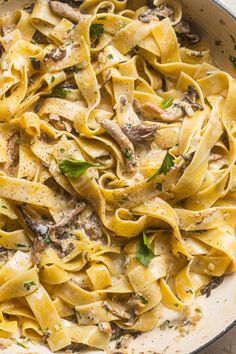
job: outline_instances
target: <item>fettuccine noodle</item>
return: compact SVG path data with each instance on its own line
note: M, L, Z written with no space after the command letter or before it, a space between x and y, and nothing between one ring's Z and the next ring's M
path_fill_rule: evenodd
M160 325L162 307L181 312L188 307L210 282L236 270L236 203L236 162L236 80L213 65L209 49L201 50L200 39L182 19L182 9L179 1L168 0L149 2L118 0L72 2L73 7L65 2L38 0L32 6L1 17L0 113L0 337L14 338L19 326L22 335L34 342L47 343L52 352L81 345L107 350L112 339L119 331L125 330L129 333L150 331Z

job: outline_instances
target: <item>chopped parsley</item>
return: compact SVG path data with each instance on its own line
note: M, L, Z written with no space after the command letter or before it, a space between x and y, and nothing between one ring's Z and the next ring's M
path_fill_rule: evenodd
M9 209L4 205L2 205L1 208L5 209Z
M44 244L50 244L51 243L51 239L50 239L49 235L47 235L42 239L44 240L42 240Z
M104 25L102 24L92 24L90 28L90 35L92 38L96 38L96 39L100 38L104 31Z
M21 347L25 349L27 349L27 346L26 346L22 343L18 341L17 340L16 344Z
M30 282L25 282L24 284L24 288L26 288L26 290L30 291L28 290L30 290L32 286L37 286L37 284L33 281L28 281Z
M113 55L111 54L109 54L108 57L108 59L111 59L109 60L113 59Z
M136 260L138 260L143 266L148 267L149 264L154 257L154 254L153 249L145 232L143 230L143 234L139 241L138 246L136 252Z
M141 294L139 293L138 295L142 303L146 305L147 303L148 305L148 299Z
M173 323L172 325L170 320L168 320L164 321L159 327L161 331L162 329L162 331L166 329L167 328L173 328L174 327Z
M193 290L190 288L186 290L186 294L187 293L193 294Z
M65 151L64 147L63 149L62 147L60 150L61 153L64 153Z
M59 166L60 172L67 177L72 178L78 177L82 175L85 171L91 167L97 167L98 165L90 163L86 161L79 160L73 159L68 159L70 160L65 160L60 163Z
M56 79L55 76L52 76L51 78L51 82L52 84L55 80Z
M169 97L168 99L164 99L161 103L161 108L166 109L170 107L171 106L172 106L174 100L173 97Z
M19 243L18 244L17 242L16 247L23 248L27 247L27 245Z
M98 20L106 20L108 18L104 16L105 17L99 17Z
M169 151L168 150L160 168L150 177L149 177L148 181L152 181L154 179L158 176L162 174L167 175L168 173L174 165L174 163L175 157L169 153Z
M162 191L162 184L161 183L157 183L156 186L156 188L158 191Z
M130 161L134 160L133 159L133 153L129 150L131 149L127 148L125 150L125 154L124 154L126 159Z
M57 85L54 89L53 92L54 97L61 98L61 99L65 99L70 92L71 94L71 90L62 84Z

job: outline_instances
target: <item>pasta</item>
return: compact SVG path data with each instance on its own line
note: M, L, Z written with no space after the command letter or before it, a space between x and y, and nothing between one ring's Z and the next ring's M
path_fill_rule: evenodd
M145 1L110 0L106 1L92 0L77 2L37 0L33 5L4 16L0 20L1 29L0 90L0 337L15 338L17 330L34 343L46 343L52 352L83 346L93 347L106 351L117 333L130 333L151 331L159 325L164 307L179 312L185 311L213 280L220 283L222 276L236 271L236 240L235 236L236 216L235 196L236 178L236 128L235 123L236 99L236 80L213 65L209 50L202 50L199 36L191 31L189 23L182 20L182 9L179 1L167 0Z

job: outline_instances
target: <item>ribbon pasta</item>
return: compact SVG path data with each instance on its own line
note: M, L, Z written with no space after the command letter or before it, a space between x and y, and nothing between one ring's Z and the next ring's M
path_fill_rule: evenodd
M159 326L163 306L180 313L189 306L214 277L219 277L236 271L236 208L235 204L236 172L235 166L236 156L235 116L236 108L236 80L213 65L209 49L200 51L201 45L193 46L199 36L187 30L181 32L182 7L179 1L167 0L156 1L149 8L144 1L85 0L72 7L67 2L36 0L31 9L20 9L1 18L0 101L0 337L14 338L18 329L34 343L47 343L51 351L65 350L79 344L107 351L113 335L121 331L149 331Z

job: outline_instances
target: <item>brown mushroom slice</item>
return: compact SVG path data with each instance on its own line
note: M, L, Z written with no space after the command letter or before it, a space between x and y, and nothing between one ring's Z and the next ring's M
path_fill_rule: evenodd
M191 22L182 20L174 26L174 29L176 33L179 37L180 41L184 41L186 39L189 43L193 45L199 42L201 38L200 37L198 34L194 33L191 32L191 28L190 23Z
M141 124L135 125L127 124L123 126L122 125L122 130L124 134L125 134L134 145L138 145L147 142L147 143L151 143L154 139L158 126L154 124L149 125L143 124L139 123Z
M138 17L141 22L148 23L151 21L160 20L168 17L171 18L173 17L174 13L174 12L173 8L172 8L166 4L161 4L160 6L156 7L149 8L148 10L141 14Z
M141 114L143 118L148 119L155 119L162 122L169 123L175 122L179 121L183 117L185 113L182 108L178 105L173 104L172 106L165 110L159 107L152 103L148 102L143 104L138 108L138 113Z
M64 18L71 20L73 22L77 23L79 22L81 18L81 14L79 10L75 8L74 8L67 4L59 1L50 1L49 3L52 11L57 15Z
M106 132L118 143L125 158L127 169L131 172L132 172L137 163L136 160L134 147L130 140L128 138L123 132L119 125L113 121L106 119L100 122L100 123Z

